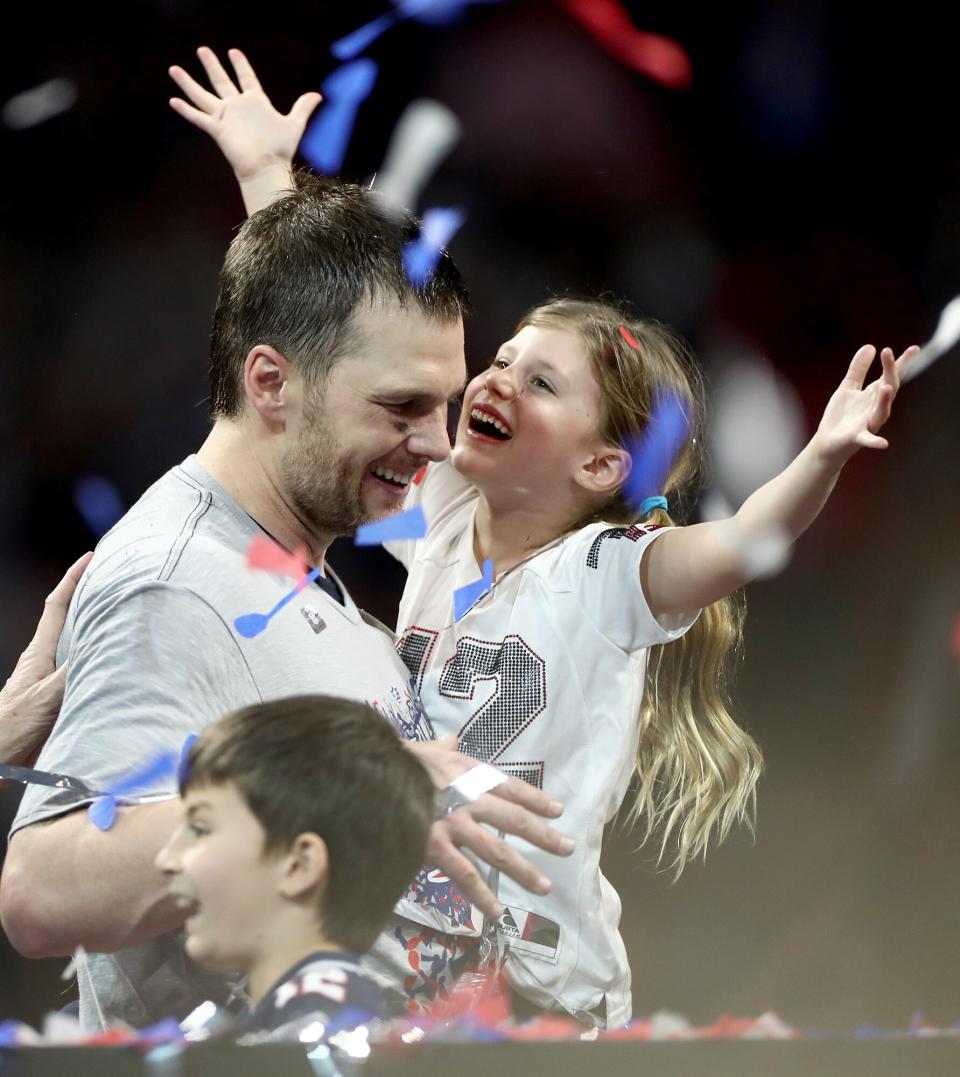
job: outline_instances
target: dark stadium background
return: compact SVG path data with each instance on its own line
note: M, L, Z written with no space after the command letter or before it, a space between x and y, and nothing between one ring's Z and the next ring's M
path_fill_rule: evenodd
M691 53L694 89L671 93L618 64L555 3L479 4L458 27L437 30L406 23L372 47L381 78L360 116L343 174L364 180L378 168L392 124L413 96L437 96L461 116L466 135L420 204L465 206L470 219L450 247L472 288L477 311L467 327L467 360L477 370L527 307L554 291L614 291L681 329L698 348L709 380L717 341L734 337L793 382L811 424L861 342L902 348L930 337L940 309L960 288L960 168L954 47L935 7L788 1L725 5L630 3L637 25L674 37ZM861 454L846 470L835 496L781 577L753 586L736 709L766 751L756 841L741 833L671 885L628 833L612 832L604 863L624 902L623 930L633 966L635 1014L671 1007L699 1022L774 1009L797 1026L844 1030L867 1024L904 1028L918 1009L938 1025L960 1019L958 798L960 665L949 644L960 606L959 355L951 354L898 398L887 454ZM94 541L71 499L72 483L88 473L109 477L127 503L205 437L206 343L219 263L243 210L229 170L211 141L168 110L170 62L200 73L195 46L244 47L272 97L284 109L335 66L325 46L385 7L378 3L277 2L267 5L131 0L119 5L20 5L8 12L0 97L62 75L76 81L80 96L72 110L28 131L0 130L0 550L3 554L0 670L9 672L31 632L44 597L68 564ZM58 961L23 962L0 936L0 1015L34 1021L67 999ZM330 559L367 609L392 621L402 580L387 555L338 542ZM0 790L0 822L12 817L18 793Z

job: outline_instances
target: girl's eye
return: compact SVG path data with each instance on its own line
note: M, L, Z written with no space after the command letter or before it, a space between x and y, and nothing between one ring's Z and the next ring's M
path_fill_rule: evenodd
M209 831L203 827L195 823L192 823L188 825L189 832L195 837L202 837L209 833Z
M502 358L497 358L492 362L491 366L495 368L502 369L506 368L508 365L508 361Z
M552 386L545 380L541 377L537 376L531 379L532 383L538 388L543 389L552 393L554 392Z

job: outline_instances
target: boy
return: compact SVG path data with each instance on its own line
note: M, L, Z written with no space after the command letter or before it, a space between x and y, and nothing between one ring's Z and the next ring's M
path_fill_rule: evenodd
M293 697L245 707L222 718L204 732L189 752L181 779L184 821L155 859L176 901L186 913L186 953L203 965L239 971L246 979L252 1010L238 1031L294 1039L306 1025L320 1023L328 1032L350 1027L384 1011L378 985L360 968L359 955L370 947L399 897L422 863L434 808L434 788L425 770L402 744L389 724L366 704L320 695Z

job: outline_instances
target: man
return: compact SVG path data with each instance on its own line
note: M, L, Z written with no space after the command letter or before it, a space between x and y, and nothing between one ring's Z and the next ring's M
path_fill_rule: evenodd
M267 535L290 550L306 546L311 563L322 567L331 540L399 507L411 476L425 463L447 456L446 407L465 382L461 318L467 299L459 274L445 255L431 283L415 290L402 273L402 248L418 233L413 219L386 217L358 187L305 179L300 188L246 221L230 247L223 268L212 336L211 379L212 431L198 453L164 475L101 542L73 601L58 653L71 667L61 717L37 765L72 772L99 787L158 751L174 749L225 712L256 702L303 693L340 695L370 703L406 735L440 787L474 764L434 743L390 635L359 611L329 570L280 612L261 635L244 639L232 629L236 617L272 610L292 581L243 567L250 540ZM184 1011L219 990L190 962L177 932L184 915L167 897L153 860L177 822L176 799L122 809L112 830L100 833L61 791L30 787L15 822L0 890L0 914L11 942L27 956L65 955L81 945L90 955L78 960L82 1022L93 1029L119 1017L137 1026ZM523 809L556 816L561 808L540 792L513 779L432 827L427 856L488 913L500 911L475 866L458 849L463 846L539 893L550 887L537 870L481 826L481 820L556 852L567 852L568 841ZM386 955L384 969L408 969L406 955Z

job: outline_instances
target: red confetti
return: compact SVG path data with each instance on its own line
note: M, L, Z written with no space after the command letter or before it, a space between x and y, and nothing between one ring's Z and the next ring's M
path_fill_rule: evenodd
M428 464L420 468L412 480L415 485L420 485L424 479L427 469Z
M298 546L295 552L291 553L269 538L258 535L252 539L247 552L246 564L249 569L273 572L288 576L300 581L308 574L309 566L307 550L305 546Z
M616 58L670 89L687 89L692 83L692 65L686 52L678 43L667 37L637 29L618 0L564 0L564 5L604 46Z
M624 339L633 347L639 350L639 345L627 328L623 324L619 325L619 330Z
M513 1016L506 987L498 975L486 973L479 982L472 984L469 990L454 990L437 1001L429 1010L430 1018L435 1021L445 1022L467 1020L476 1027L492 1031L497 1029Z

